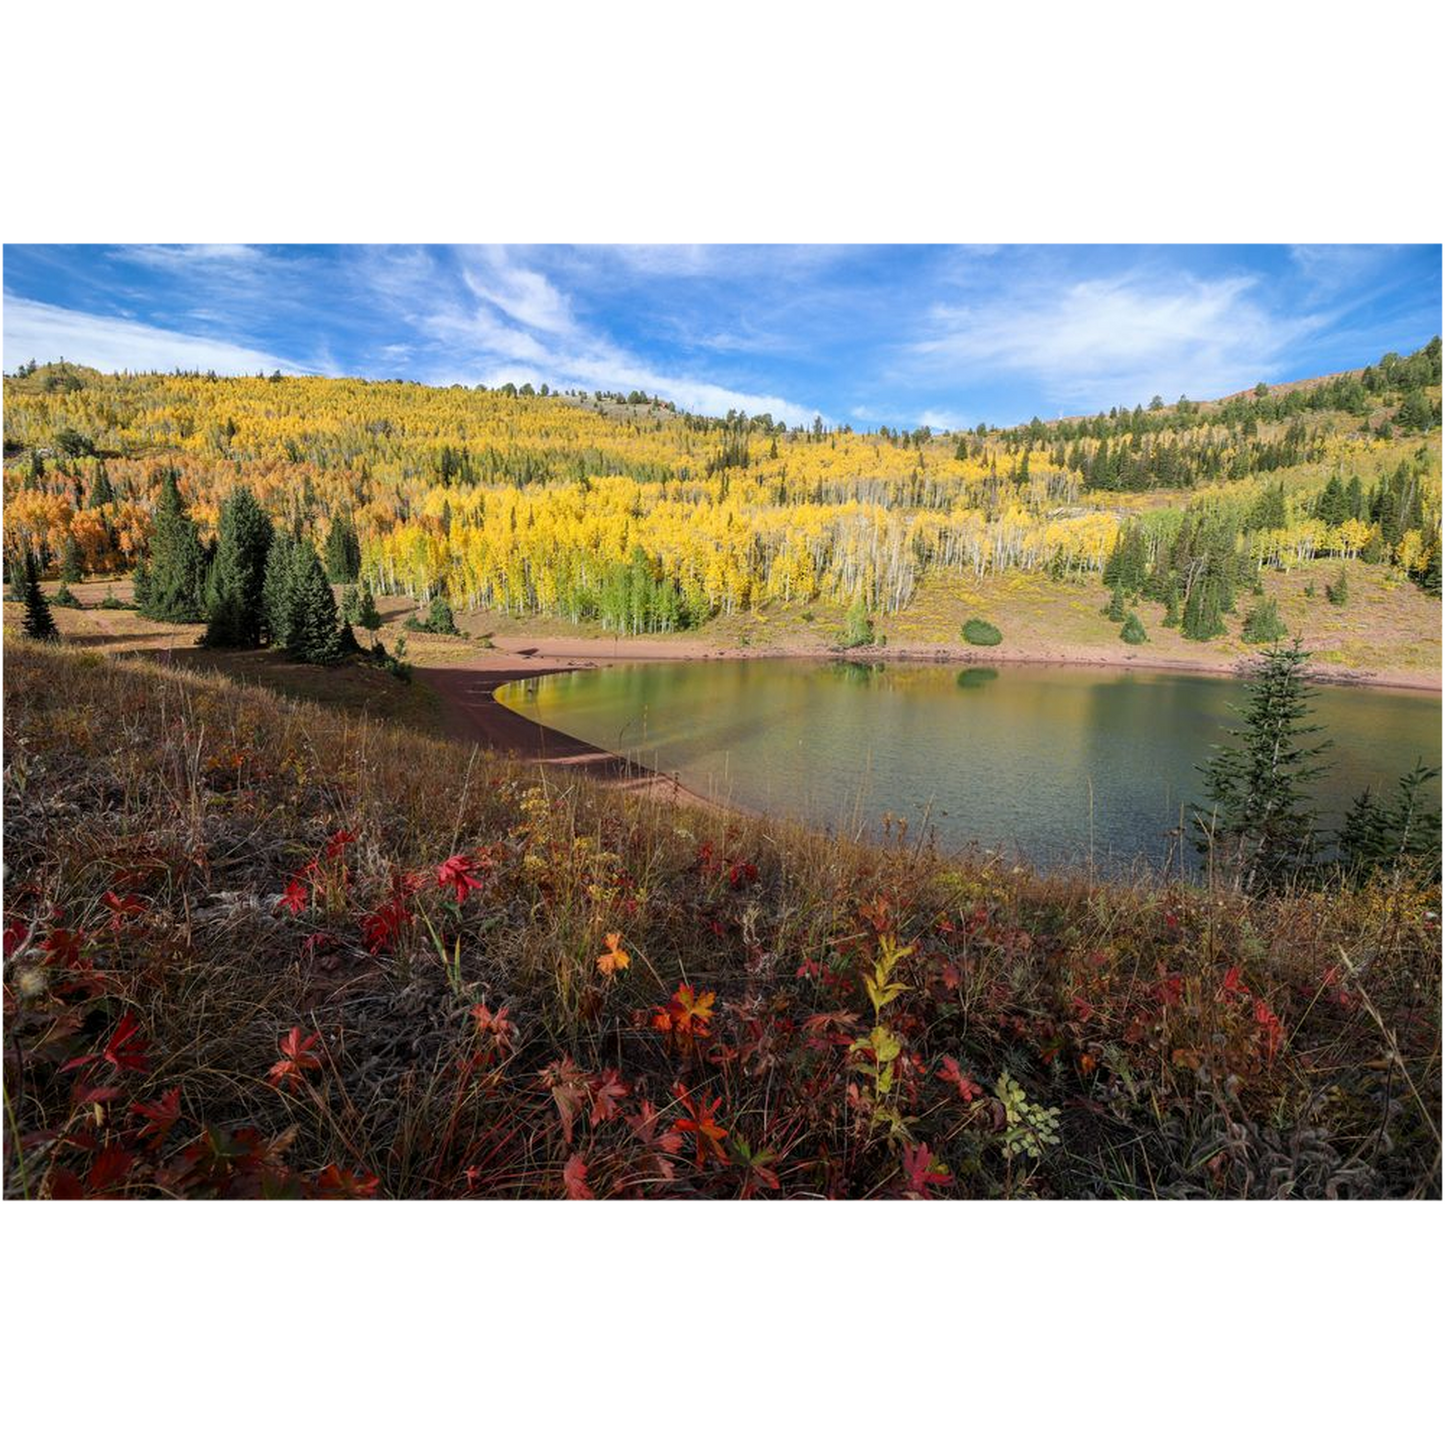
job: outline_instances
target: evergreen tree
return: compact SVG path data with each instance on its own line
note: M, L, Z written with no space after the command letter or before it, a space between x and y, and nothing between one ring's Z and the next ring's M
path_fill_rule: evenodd
M383 620L379 614L369 582L364 579L344 592L340 615L347 624L363 628L374 635L383 626Z
M196 526L187 513L179 492L175 469L167 469L163 477L161 495L156 510L145 604L141 609L147 617L162 621L189 622L202 619L205 557Z
M132 607L144 614L150 598L150 575L148 565L142 560L135 565L132 575Z
M262 587L262 608L266 623L265 640L275 647L289 650L296 617L296 599L299 570L305 561L304 554L312 550L289 532L277 532L268 552Z
M316 553L308 544L300 543L293 559L287 649L297 660L317 664L330 665L340 661L343 655L334 596Z
M1255 502L1246 519L1246 528L1251 531L1265 531L1282 529L1288 524L1284 497L1283 484L1272 487L1268 487Z
M1171 628L1178 628L1181 624L1180 601L1177 581L1171 577L1164 598L1166 611L1163 620L1163 626Z
M1120 634L1121 639L1127 644L1135 646L1145 644L1149 640L1145 629L1136 614L1131 611L1126 618Z
M223 503L219 516L216 558L209 580L208 595L209 620L204 645L223 647L259 647L267 628L264 588L268 556L274 536L273 526L248 488L238 486Z
M109 479L107 470L103 459L96 458L90 497L90 507L95 508L111 504L115 501L115 495Z
M73 534L68 533L63 551L60 573L61 580L66 583L79 582L83 575L82 558L80 548Z
M1340 867L1349 876L1359 881L1380 870L1405 868L1428 877L1438 877L1441 861L1441 814L1438 806L1431 808L1422 794L1429 783L1440 777L1440 771L1420 764L1399 779L1393 803L1381 803L1368 788L1355 799L1336 838Z
M1222 589L1216 576L1207 570L1190 590L1184 608L1181 632L1185 638L1198 641L1206 641L1226 633L1223 618Z
M1122 586L1116 584L1113 589L1110 601L1104 610L1104 614L1110 621L1121 623L1125 620L1125 600Z
M325 544L326 576L334 583L355 583L359 573L361 559L359 539L351 519L338 513L332 517Z
M1259 604L1247 613L1243 626L1241 636L1246 643L1273 643L1283 639L1286 634L1286 628L1278 616L1275 599L1269 599Z
M1333 584L1327 584L1325 589L1327 598L1333 605L1340 607L1347 605L1349 597L1348 579L1344 568L1342 566L1336 580Z
M1320 520L1331 526L1339 526L1349 515L1348 500L1340 479L1337 475L1330 478L1317 504L1316 514Z
M1352 477L1345 494L1346 498L1346 513L1348 518L1363 519L1364 513L1364 504L1361 479L1357 475Z
M1417 390L1409 393L1400 404L1395 416L1395 424L1407 430L1425 431L1440 424L1440 414L1438 408L1433 406L1422 391Z
M27 551L22 564L24 617L23 628L26 635L36 640L49 641L59 640L60 634L41 586L39 566L32 552Z
M1296 642L1267 651L1247 686L1247 700L1241 710L1243 727L1227 730L1237 744L1219 746L1210 762L1202 766L1208 809L1195 809L1196 845L1211 856L1216 869L1235 880L1247 893L1266 892L1281 886L1310 865L1315 857L1315 815L1308 802L1308 788L1326 769L1316 761L1330 744L1309 741L1321 728L1307 722L1312 694L1307 685L1305 667L1309 654Z

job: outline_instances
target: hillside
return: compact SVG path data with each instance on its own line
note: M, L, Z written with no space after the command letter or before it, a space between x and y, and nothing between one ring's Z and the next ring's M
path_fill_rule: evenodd
M782 826L600 789L211 675L7 639L5 679L7 1194L33 1196L586 1197L1343 1197L1439 1195L1439 888L1390 883L1260 899L1173 884L1099 885L907 845L868 849Z
M849 613L863 615L849 642L961 649L960 625L979 614L1001 627L1005 655L1121 658L1226 668L1256 647L1242 638L1250 612L1270 601L1327 665L1393 680L1438 680L1440 535L1439 341L1409 358L1388 357L1361 371L1205 403L1146 406L1062 422L951 435L783 427L767 417L699 418L644 399L306 378L108 377L80 368L45 368L5 383L6 561L29 547L54 578L70 553L76 575L119 577L148 555L162 481L172 475L204 545L214 537L222 502L237 484L251 489L273 521L324 549L338 529L355 537L360 572L379 596L446 597L475 633L519 631L694 635L703 646L796 650L837 645ZM1126 649L1110 594L1118 586L1149 640ZM1362 605L1336 610L1324 594L1343 566Z

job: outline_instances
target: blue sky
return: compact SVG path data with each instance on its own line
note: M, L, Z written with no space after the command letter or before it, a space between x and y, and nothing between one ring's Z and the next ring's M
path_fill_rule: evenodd
M1199 398L1348 368L1421 345L1441 329L1440 246L394 246L90 245L4 247L4 368L61 357L107 369L271 370L404 378L435 384L517 383L656 392L695 412L768 411L797 423L820 413L832 424L953 427L1073 414L1186 394Z

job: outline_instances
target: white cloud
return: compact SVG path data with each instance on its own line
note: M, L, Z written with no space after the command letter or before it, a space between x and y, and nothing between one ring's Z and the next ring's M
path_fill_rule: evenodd
M265 372L309 373L314 370L273 354L235 344L168 330L120 318L94 315L8 295L4 299L4 367L10 371L30 360L53 361L60 358L106 371L214 370L225 374Z
M918 419L918 425L928 427L936 431L954 431L966 429L971 425L960 413L949 413L932 410L925 410Z
M453 285L449 296L443 277L426 261L402 256L400 269L390 269L387 257L371 257L362 278L382 300L437 345L433 365L423 369L422 379L434 384L528 382L566 389L641 391L673 401L681 408L714 415L737 409L752 414L767 412L790 423L810 423L817 410L777 396L742 390L691 377L666 374L578 321L570 297L538 271L516 262L503 247L469 249L461 258L460 287Z
M524 326L551 333L569 335L575 328L570 303L541 273L511 263L502 247L492 247L481 253L485 258L485 266L463 265L462 276L469 290L477 297Z
M1269 375L1289 344L1320 325L1322 318L1307 316L1284 321L1267 313L1250 295L1254 280L1244 277L1208 281L1131 276L1108 280L1088 280L1056 289L1037 287L970 306L937 305L930 314L927 335L904 349L910 372L932 371L939 382L972 382L992 371L1020 373L1042 380L1051 397L1095 405L1136 401L1158 393L1168 398L1185 393L1200 397L1235 391Z
M205 244L171 245L146 244L118 248L114 254L121 258L168 270L190 269L198 266L253 267L264 261L264 253L257 246L237 244Z

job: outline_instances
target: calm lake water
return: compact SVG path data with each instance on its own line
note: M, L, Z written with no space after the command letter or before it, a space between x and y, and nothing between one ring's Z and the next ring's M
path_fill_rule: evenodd
M531 718L679 777L688 788L759 811L780 813L839 830L877 832L885 813L931 827L946 848L975 843L1016 852L1046 866L1093 858L1104 867L1165 858L1182 806L1201 797L1198 767L1231 724L1244 690L1235 679L1093 668L979 667L761 659L671 664L629 664L528 680L499 690L498 698ZM1335 821L1365 784L1388 787L1419 759L1438 767L1441 753L1440 696L1323 685L1316 690L1314 718L1333 740L1330 774L1316 786L1322 815Z

